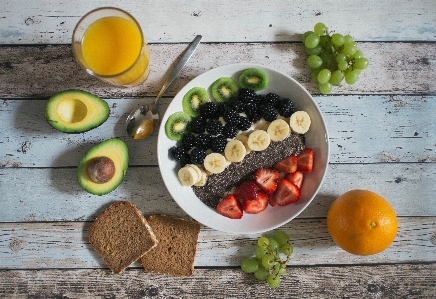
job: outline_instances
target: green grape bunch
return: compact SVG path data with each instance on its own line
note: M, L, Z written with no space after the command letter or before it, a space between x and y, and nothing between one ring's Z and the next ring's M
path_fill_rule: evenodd
M272 288L277 288L281 282L280 276L286 273L286 266L289 261L293 251L293 248L290 242L290 239L287 233L283 231L276 231L273 238L268 238L264 236L258 238L257 247L254 252L255 257L246 258L241 263L241 270L246 273L253 273L258 280L265 281Z
M335 33L331 34L323 23L319 22L314 27L313 31L307 31L302 36L302 41L305 45L305 49L307 56L307 64L312 69L311 80L317 83L321 94L329 94L332 90L332 85L340 85L344 79L347 84L351 85L357 82L359 76L362 70L366 69L369 63L368 59L364 57L362 51L357 48L357 44L350 35L343 35L339 33Z

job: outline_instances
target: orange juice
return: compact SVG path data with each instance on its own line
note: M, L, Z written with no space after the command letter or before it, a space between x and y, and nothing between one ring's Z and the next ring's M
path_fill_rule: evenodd
M105 81L118 85L127 85L129 86L141 84L147 77L149 72L149 55L148 48L138 24L131 16L121 10L110 8L103 8L89 14L83 18L84 21L79 22L75 33L73 37L73 51L77 59L88 72Z

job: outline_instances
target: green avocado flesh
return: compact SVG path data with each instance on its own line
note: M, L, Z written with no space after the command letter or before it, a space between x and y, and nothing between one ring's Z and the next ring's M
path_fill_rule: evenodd
M99 195L107 194L117 188L123 180L128 168L129 157L128 148L124 141L115 138L104 141L90 149L81 160L78 166L78 179L79 183L83 189L92 194ZM104 183L95 183L90 177L88 173L88 167L93 159L99 157L106 157L112 160L115 166L115 173L111 179Z
M46 108L46 119L52 126L60 131L68 133L81 133L92 129L100 125L107 120L110 111L107 103L99 97L84 91L78 90L65 90L54 95L49 99Z

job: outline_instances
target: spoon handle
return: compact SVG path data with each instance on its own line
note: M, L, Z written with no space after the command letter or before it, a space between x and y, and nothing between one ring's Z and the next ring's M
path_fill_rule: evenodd
M201 35L197 35L196 37L185 51L180 59L177 63L174 68L171 72L163 85L156 98L155 103L159 97L164 93L167 88L172 82L176 77L181 70L185 65L192 55L198 45L199 44L202 37Z

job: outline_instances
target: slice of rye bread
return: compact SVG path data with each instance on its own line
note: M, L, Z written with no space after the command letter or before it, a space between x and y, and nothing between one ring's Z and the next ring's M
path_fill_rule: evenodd
M120 201L109 206L95 221L90 228L89 237L89 241L97 252L112 271L117 274L121 272L148 251L157 245L156 237L145 218L137 207L133 204L127 201Z
M196 253L198 238L200 231L200 224L196 221L180 218L173 216L159 214L151 216L147 219L158 240L158 245L141 257L141 263L146 271L153 273L164 274L181 277L187 277L192 275L194 271L194 264Z

